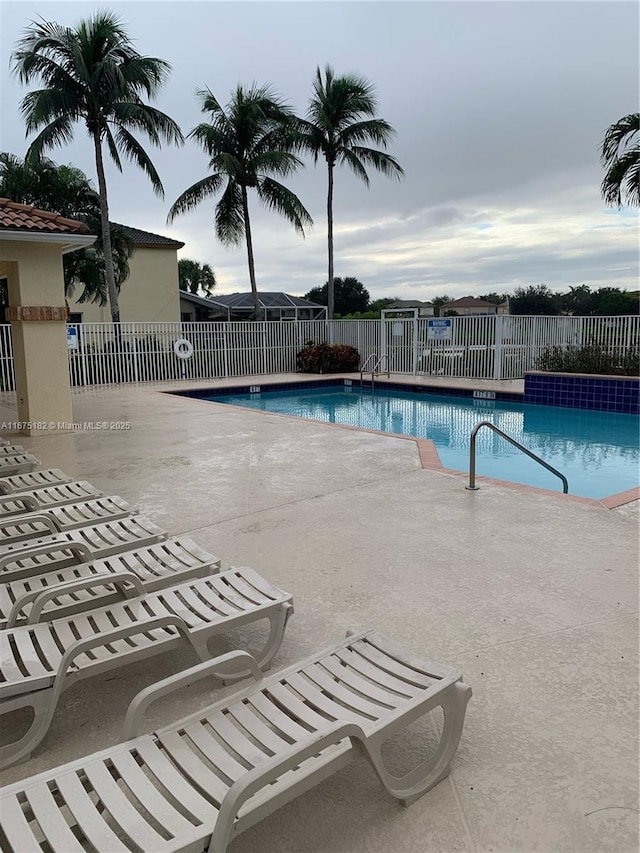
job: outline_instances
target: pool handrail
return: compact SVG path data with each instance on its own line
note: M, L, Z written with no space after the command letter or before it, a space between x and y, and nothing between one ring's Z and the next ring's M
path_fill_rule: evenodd
M372 389L373 391L375 380L375 376L383 371L379 370L381 363L386 360L387 368L387 377L390 377L390 371L388 354L384 354L378 357L376 353L372 353L365 361L360 371L360 385L362 388L363 375L367 366L371 360L377 357L377 361L375 363L372 369L371 375Z
M489 421L480 421L473 429L471 433L470 441L469 483L465 488L468 490L479 490L475 483L476 475L476 437L478 432L481 427L485 426L489 428L555 475L560 478L563 484L563 493L568 494L568 481L566 477L557 470L517 441Z

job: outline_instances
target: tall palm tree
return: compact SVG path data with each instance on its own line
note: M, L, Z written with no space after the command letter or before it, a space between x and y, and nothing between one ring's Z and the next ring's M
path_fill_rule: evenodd
M369 179L365 166L371 166L389 177L401 178L404 173L398 162L385 152L367 147L362 143L372 142L385 149L395 133L391 125L383 119L376 118L377 105L373 84L365 79L352 74L336 77L331 67L326 65L323 76L321 70L317 68L313 88L313 93L307 112L307 120L300 120L301 140L300 145L312 154L314 162L322 155L327 163L328 181L327 206L328 236L328 317L332 319L334 311L334 259L333 214L334 170L336 165L346 164L369 187Z
M606 171L601 187L602 196L608 205L622 207L624 194L627 205L640 206L640 113L633 113L625 116L607 129L601 148L601 161Z
M223 191L215 209L215 228L217 236L223 244L236 245L246 240L249 275L256 318L260 316L260 306L256 281L248 198L248 191L253 188L262 204L282 215L304 236L304 226L312 224L311 216L295 194L271 176L288 177L303 164L292 151L295 135L293 128L293 112L267 87L254 85L247 89L238 85L225 111L209 89L197 91L203 113L209 113L210 123L200 123L187 136L197 141L209 157L210 174L184 191L170 209L168 221L196 207L205 199Z
M192 259L184 258L178 261L179 288L184 291L197 295L200 290L208 297L212 292L216 285L215 273L209 264L201 264L197 261Z
M40 21L27 27L12 56L13 71L25 85L38 80L44 88L29 92L22 101L21 109L28 133L40 131L29 147L28 159L38 159L45 150L71 142L75 121L83 121L93 143L98 180L101 226L107 287L113 323L119 322L119 308L111 246L107 190L103 158L103 143L118 169L122 172L121 153L138 165L148 176L156 193L163 197L163 187L155 167L132 131L143 132L154 146L159 146L162 139L180 145L184 140L178 125L165 114L145 103L142 98L154 99L171 70L169 64L158 58L141 56L135 49L120 20L110 12L99 12L70 29L53 22Z
M93 234L100 231L100 197L85 174L74 166L59 165L44 156L36 161L28 161L4 151L0 155L0 196L72 219L85 222ZM66 298L71 298L79 285L83 288L77 301L105 305L108 297L105 274L104 249L101 235L94 245L62 256ZM115 280L117 292L129 273L129 260L135 250L134 242L121 226L111 223L109 233Z

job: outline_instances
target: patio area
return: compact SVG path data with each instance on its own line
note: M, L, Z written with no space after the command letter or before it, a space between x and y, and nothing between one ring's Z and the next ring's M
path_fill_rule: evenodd
M402 439L163 394L176 383L77 389L73 393L74 422L130 423L129 429L86 429L64 434L28 438L2 430L43 462L125 499L172 535L187 534L227 564L249 565L294 596L295 610L274 668L282 668L339 640L347 628L376 628L421 655L461 668L473 692L459 749L448 778L406 810L386 794L365 761L352 765L243 834L230 849L239 853L430 853L540 851L633 853L638 847L638 501L615 510L485 482L477 493L465 491L463 478L422 467L416 443ZM48 735L29 761L2 773L4 785L117 742L126 707L138 690L195 661L185 650L77 685L64 693ZM151 707L148 731L205 706L223 693L204 681ZM433 739L435 720L395 738L393 753L400 763L415 763L415 744ZM244 630L219 642L220 650L260 642L258 631ZM12 395L1 395L0 423L18 420ZM188 387L240 384L231 379L189 383ZM265 385L269 377L257 376L240 379ZM498 385L505 390L519 390L515 382ZM487 380L476 387L499 387Z

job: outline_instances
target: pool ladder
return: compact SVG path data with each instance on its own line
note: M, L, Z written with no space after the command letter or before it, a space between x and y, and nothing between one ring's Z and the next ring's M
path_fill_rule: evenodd
M530 457L559 478L560 478L563 484L563 493L568 494L568 482L566 477L557 470L517 441L501 430L492 423L488 421L482 421L475 426L471 432L470 441L469 483L466 487L467 490L477 490L479 487L475 484L476 472L476 437L479 430L483 427L489 428Z
M381 364L385 361L387 366L386 374L388 378L390 374L388 354L384 354L378 358L377 353L373 353L365 361L360 371L360 385L362 388L363 377L368 365L373 359L377 359L371 371L371 376L372 390L374 390L375 380L375 376L383 372L380 368Z

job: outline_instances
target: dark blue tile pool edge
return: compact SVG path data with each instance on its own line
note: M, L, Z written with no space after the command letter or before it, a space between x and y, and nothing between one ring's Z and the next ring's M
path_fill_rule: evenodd
M269 392L299 390L318 388L343 388L349 382L360 388L360 378L351 380L333 377L333 378L291 382L256 382L231 386L173 390L161 392L173 395L199 399L220 396L231 396L252 393L252 388L258 386L261 392ZM395 381L375 380L375 388L392 391L473 398L475 389L446 387L424 384L408 384ZM515 392L495 391L495 401L523 403L523 392ZM366 388L371 388L371 380L364 379L362 385Z
M495 401L555 406L616 412L635 415L640 414L640 381L631 377L574 376L569 374L542 374L538 372L525 374L525 393L495 390ZM282 382L265 381L231 386L173 390L162 393L199 399L252 393L252 389L257 386L264 392L303 390L318 388L341 388L348 384L360 386L360 378L349 379L330 377L322 379ZM384 390L472 399L476 389L430 385L426 382L415 384L380 379L375 381L375 387ZM371 380L363 380L362 387L371 388Z
M556 406L614 412L635 415L640 414L640 379L633 377L610 377L598 375L592 376L536 372L525 374L525 389L523 403L537 405Z

